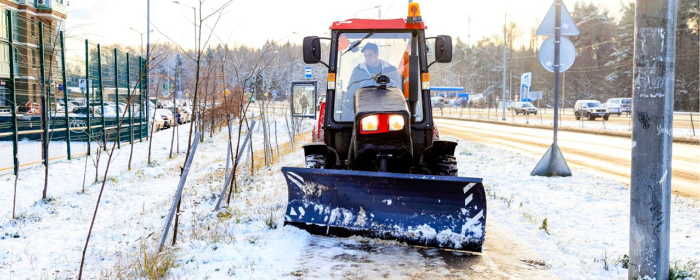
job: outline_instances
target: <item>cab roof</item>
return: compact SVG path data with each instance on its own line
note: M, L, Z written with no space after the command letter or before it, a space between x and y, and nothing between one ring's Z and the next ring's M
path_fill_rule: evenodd
M408 30L416 29L416 30L420 29L425 30L427 28L423 22L414 23L408 24L405 19L400 18L396 19L350 19L342 21L338 21L334 22L330 27L331 30L357 30L380 29L394 30L401 29L410 29Z

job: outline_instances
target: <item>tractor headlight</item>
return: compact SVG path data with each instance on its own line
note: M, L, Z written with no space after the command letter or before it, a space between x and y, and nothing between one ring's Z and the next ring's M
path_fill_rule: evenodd
M363 117L361 120L361 130L364 131L377 131L378 129L378 116L376 115L368 115L370 116Z
M404 127L404 117L400 115L390 115L388 119L389 125L389 130L392 131L398 131L403 129Z

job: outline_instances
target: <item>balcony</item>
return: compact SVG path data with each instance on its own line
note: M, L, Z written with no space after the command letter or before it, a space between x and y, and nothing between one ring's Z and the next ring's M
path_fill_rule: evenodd
M52 10L65 15L66 13L66 7L65 0L21 0L17 2L21 2L34 1L36 9L39 10Z

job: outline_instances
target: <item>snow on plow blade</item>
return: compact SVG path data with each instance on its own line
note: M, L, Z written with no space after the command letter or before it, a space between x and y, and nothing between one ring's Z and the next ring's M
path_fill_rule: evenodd
M289 224L306 230L314 234L345 236L357 235L385 239L391 239L417 245L476 252L481 252L485 235L486 207L486 196L480 178L476 178L339 170L282 167L288 187L288 205L285 215L285 225Z

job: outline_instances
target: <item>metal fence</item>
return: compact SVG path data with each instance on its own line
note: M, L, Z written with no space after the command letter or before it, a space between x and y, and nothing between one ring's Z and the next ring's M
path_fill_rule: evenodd
M75 38L67 38L52 25L19 16L11 11L6 11L0 29L0 121L0 174L13 170L16 174L20 167L39 164L47 164L52 160L64 158L70 159L78 155L91 154L95 149L106 148L108 142L117 141L117 145L142 141L147 137L149 108L147 100L147 80L145 76L145 61L142 57L120 52L116 49L104 49L98 44ZM121 129L117 132L118 124L122 122Z

